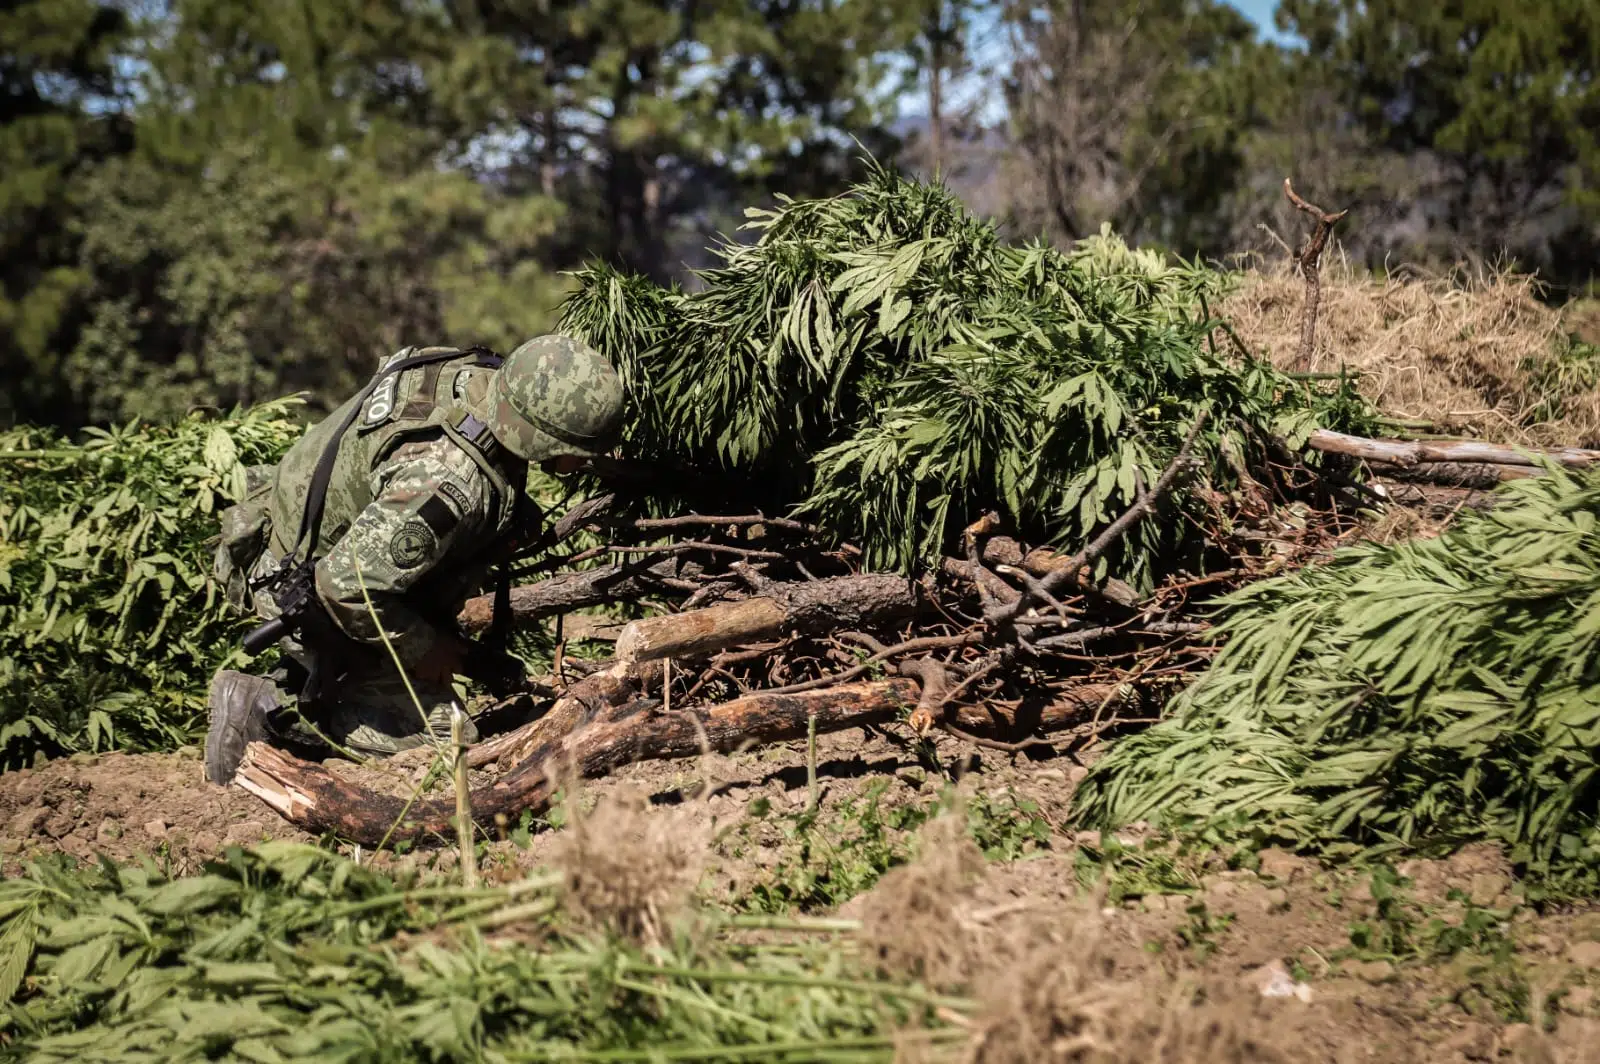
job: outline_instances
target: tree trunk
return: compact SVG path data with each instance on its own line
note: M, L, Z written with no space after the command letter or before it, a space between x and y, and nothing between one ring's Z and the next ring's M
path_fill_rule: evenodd
M511 589L512 624L527 624L546 617L613 602L630 601L671 590L662 581L670 579L692 577L700 572L697 565L668 559L646 567L635 564L613 565L583 571L564 573L536 583ZM468 601L456 620L467 634L479 634L490 626L493 613L493 595L483 595Z
M1407 466L1384 462L1372 461L1369 466L1374 474L1394 481L1424 483L1447 487L1491 489L1506 481L1535 477L1541 475L1541 470L1534 466L1487 463L1430 462Z
M596 718L571 734L542 743L518 768L491 785L472 792L473 819L502 835L522 813L546 811L567 773L596 778L635 761L699 755L806 737L812 718L818 733L888 721L917 701L916 682L902 678L787 695L753 695L707 709L666 712L647 711ZM455 798L418 801L407 811L401 798L376 793L335 776L322 767L258 742L249 745L234 782L313 835L330 832L366 846L450 836Z

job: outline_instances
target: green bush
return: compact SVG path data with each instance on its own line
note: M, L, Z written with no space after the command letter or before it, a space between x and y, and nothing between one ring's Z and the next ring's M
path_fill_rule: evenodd
M286 400L217 419L194 414L174 425L90 429L78 444L41 429L20 429L0 434L0 767L29 763L38 753L171 748L194 736L209 674L234 652L241 624L229 617L209 579L217 512L243 494L247 465L272 462L301 431Z

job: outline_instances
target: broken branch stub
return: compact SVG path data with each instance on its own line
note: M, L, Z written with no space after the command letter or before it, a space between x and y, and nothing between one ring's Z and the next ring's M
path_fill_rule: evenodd
M1315 225L1296 258L1296 264L1305 281L1306 293L1302 316L1301 334L1295 365L1298 370L1310 369L1314 351L1315 331L1320 301L1320 261L1328 239L1335 225L1347 215L1347 210L1331 213L1306 201L1295 192L1290 179L1286 177L1284 181L1285 195L1294 206L1314 219Z

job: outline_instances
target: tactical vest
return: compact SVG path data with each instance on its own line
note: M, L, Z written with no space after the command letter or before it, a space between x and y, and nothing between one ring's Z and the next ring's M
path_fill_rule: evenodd
M371 473L387 456L408 440L442 431L470 456L491 486L494 499L494 535L512 528L525 465L500 447L486 426L469 412L469 407L481 410L494 364L481 361L486 351L435 347L403 349L382 362L377 373L403 359L459 351L459 357L419 366L383 377L369 395L356 394L310 430L280 460L271 495L271 537L273 553L282 559L298 541L317 464L332 437L357 403L361 408L340 442L326 494L317 542L307 545L310 558L324 557L371 501Z

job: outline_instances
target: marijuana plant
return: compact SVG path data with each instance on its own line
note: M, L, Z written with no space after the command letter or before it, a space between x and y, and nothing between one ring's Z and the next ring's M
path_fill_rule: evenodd
M1211 412L1209 429L1196 448L1211 484L1225 489L1269 433L1299 440L1320 424L1358 429L1366 409L1347 395L1321 396L1244 354L1226 355L1211 342L1215 323L1205 310L1229 283L1221 272L1129 249L1108 230L1064 253L1038 243L1010 246L943 188L912 182L881 169L844 196L747 211L753 242L724 242L697 292L667 289L597 264L584 270L564 310L563 327L593 343L619 363L633 406L627 442L636 454L738 478L736 489L756 504L791 508L861 546L871 567L912 569L948 548L954 531L993 508L1035 543L1077 544L1115 517L1173 456L1200 409ZM1124 578L1145 585L1185 538L1183 521L1146 523L1108 562Z
M1088 825L1110 826L1148 819L1266 828L1297 843L1339 853L1350 849L1440 851L1477 838L1504 841L1516 859L1540 876L1593 876L1600 865L1600 824L1596 801L1600 756L1600 474L1572 475L1552 467L1548 476L1511 482L1488 513L1465 512L1444 535L1387 546L1366 545L1341 551L1330 563L1245 588L1222 601L1221 651L1207 672L1174 701L1168 720L1113 747L1078 791L1078 813Z
M208 675L232 652L238 630L209 581L209 541L217 535L216 512L244 494L245 466L272 461L300 431L287 402L277 402L219 419L193 415L172 426L129 425L88 431L78 444L37 429L22 429L0 434L0 671L0 766L28 763L37 752L170 748L194 735Z

